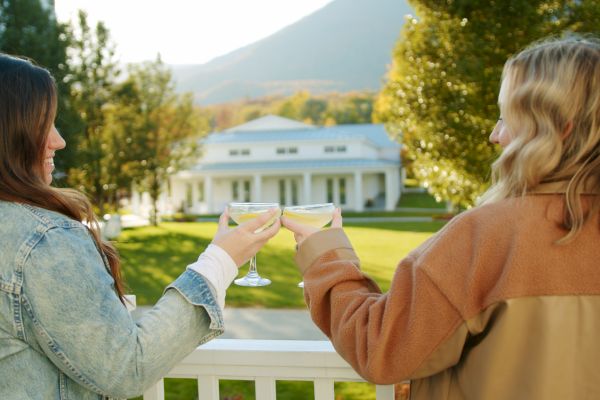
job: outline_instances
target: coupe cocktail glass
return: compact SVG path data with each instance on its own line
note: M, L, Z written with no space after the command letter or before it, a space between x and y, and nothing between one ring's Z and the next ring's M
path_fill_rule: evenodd
M230 217L235 223L239 225L256 218L261 214L266 212L274 208L279 208L279 203L246 203L230 203L228 206L228 212ZM248 273L243 277L235 280L234 283L241 286L250 286L254 287L270 285L271 281L267 278L263 278L257 273L256 254L250 260L249 269ZM281 214L281 210L278 211L280 212L273 217L263 226L255 232L259 232L272 224Z
M334 203L324 203L322 204L314 204L284 207L283 214L285 217L298 223L311 226L317 228L321 228L328 224L332 219L335 208ZM297 287L304 287L304 282L300 282Z

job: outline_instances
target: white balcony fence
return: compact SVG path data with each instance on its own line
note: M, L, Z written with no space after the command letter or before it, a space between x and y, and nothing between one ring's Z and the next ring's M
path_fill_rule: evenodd
M199 400L219 400L219 380L255 380L255 395L257 400L276 400L276 380L314 381L315 400L334 400L334 382L348 381L365 382L337 353L329 341L266 340L215 339L199 347L171 370L167 376L169 378L186 378L197 379ZM143 400L164 400L164 384L161 380L144 393ZM376 385L376 400L394 400L394 385Z

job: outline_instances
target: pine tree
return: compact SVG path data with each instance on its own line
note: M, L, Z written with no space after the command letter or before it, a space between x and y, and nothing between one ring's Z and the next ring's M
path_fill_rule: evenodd
M37 0L0 0L0 51L9 54L29 58L37 64L49 70L56 79L59 95L59 105L56 126L69 145L60 154L56 159L57 171L65 172L77 163L73 144L77 138L76 133L80 128L80 122L70 103L70 87L66 79L70 72L70 68L67 60L67 49L70 44L70 38L68 26L57 22L53 9L48 2Z

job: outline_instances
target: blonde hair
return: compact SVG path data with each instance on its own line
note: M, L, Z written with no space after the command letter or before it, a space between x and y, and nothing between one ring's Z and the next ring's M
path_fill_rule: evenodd
M503 79L506 89L505 99L500 104L503 121L511 137L510 143L492 166L492 185L482 197L482 204L489 203L512 197L522 196L544 183L564 182L566 186L565 198L566 208L563 226L570 231L559 242L567 242L576 236L586 221L600 210L600 196L595 196L588 211L584 212L581 194L590 190L596 194L600 193L600 40L590 37L572 36L561 39L551 39L536 43L509 59L504 66Z

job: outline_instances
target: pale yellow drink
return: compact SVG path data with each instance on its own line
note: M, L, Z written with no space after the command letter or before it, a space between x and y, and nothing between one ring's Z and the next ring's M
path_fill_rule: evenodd
M321 228L328 224L332 220L335 207L333 203L326 203L322 204L311 204L305 205L284 207L283 216L300 224L310 226L317 228ZM304 287L304 282L299 282L298 287Z
M268 210L252 212L237 211L231 210L229 213L230 218L237 224L239 225L252 220L256 218L260 215L268 211ZM281 215L281 211L277 212L268 222L255 232L259 232L263 230L267 227L273 224L277 218Z
M281 210L278 203L249 203L251 202L241 203L233 202L228 204L228 212L229 216L236 224L240 225L257 218L262 214L276 208L278 212L272 217L261 227L254 232L258 233L274 223L281 216ZM234 283L241 286L248 286L253 287L269 285L271 282L269 279L261 277L257 272L256 255L250 258L250 266L248 272L244 277L234 280Z
M312 226L317 228L321 228L331 221L332 217L332 211L321 211L299 210L294 210L284 209L283 216L301 224Z

